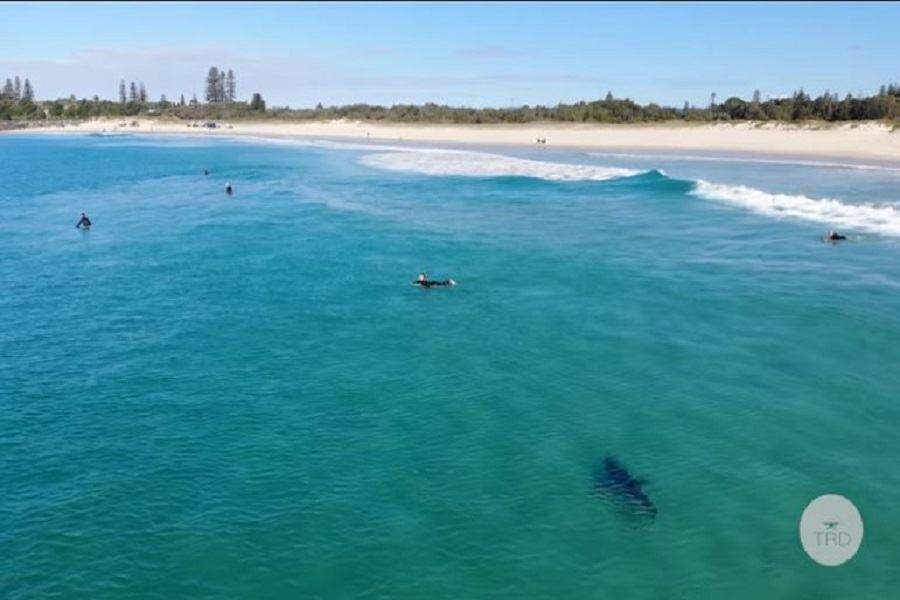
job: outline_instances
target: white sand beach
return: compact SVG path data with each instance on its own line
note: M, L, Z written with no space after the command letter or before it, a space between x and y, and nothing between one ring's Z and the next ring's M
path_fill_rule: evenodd
M185 121L148 120L128 121L101 119L63 127L54 126L27 130L54 133L118 132L214 136L250 136L316 138L341 138L382 142L426 142L467 145L503 145L561 147L586 150L700 151L882 161L900 163L900 129L874 122L854 124L794 126L776 123L607 125L591 124L535 123L516 125L438 125L366 123L342 120L319 122L260 121L217 122L217 128L192 127ZM538 144L538 139L546 139L546 144Z

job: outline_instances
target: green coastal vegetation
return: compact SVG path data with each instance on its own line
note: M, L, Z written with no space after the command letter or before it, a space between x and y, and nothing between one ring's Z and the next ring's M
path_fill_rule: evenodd
M151 118L192 121L221 120L258 120L317 121L343 119L374 122L438 124L520 124L541 122L627 124L683 122L688 123L737 122L742 121L800 123L815 121L834 123L882 120L900 126L900 84L882 85L877 95L867 96L847 94L843 99L828 90L815 98L801 89L789 97L763 98L758 90L747 100L733 96L719 103L714 92L707 106L697 107L686 102L679 108L652 103L641 105L628 98L616 98L610 91L601 99L551 106L524 106L497 108L458 107L428 103L423 105L401 104L386 106L363 104L324 107L321 103L311 108L268 107L260 92L252 93L250 101L238 100L236 78L233 71L211 67L205 79L203 102L194 93L188 101L183 94L172 100L164 94L152 102L143 83L119 81L118 101L96 97L79 99L73 96L51 100L37 100L29 78L7 78L0 92L0 127L12 127L63 121L80 121L98 118Z

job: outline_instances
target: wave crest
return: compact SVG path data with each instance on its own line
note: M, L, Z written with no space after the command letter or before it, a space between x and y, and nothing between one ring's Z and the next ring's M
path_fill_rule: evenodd
M385 170L441 176L493 177L529 177L554 181L601 181L638 175L647 172L642 170L551 162L523 159L488 153L450 150L419 150L415 151L370 154L361 159L362 163L371 167Z
M690 193L694 196L744 207L759 213L777 217L793 217L822 223L835 227L859 230L890 236L900 236L900 210L891 205L852 204L835 199L818 199L800 195L770 193L744 186L722 185L699 180Z

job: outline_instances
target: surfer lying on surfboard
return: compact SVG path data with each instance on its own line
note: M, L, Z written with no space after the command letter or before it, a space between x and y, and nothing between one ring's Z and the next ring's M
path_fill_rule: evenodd
M847 237L838 233L835 231L829 231L824 237L824 241L834 241L847 240Z
M419 274L417 280L413 281L412 284L422 287L428 288L436 286L452 286L457 284L453 279L448 279L443 281L429 280L428 281L427 276L424 272Z

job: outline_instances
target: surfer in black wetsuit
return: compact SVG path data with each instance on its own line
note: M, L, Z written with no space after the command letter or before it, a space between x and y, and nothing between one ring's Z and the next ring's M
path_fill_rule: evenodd
M92 224L90 220L85 213L81 213L81 218L77 224L76 223L76 228L82 228L86 229L90 228Z
M422 287L429 288L437 286L452 286L457 284L453 279L449 279L441 281L432 280L428 280L425 273L421 273L418 279L412 282L414 286L415 285Z
M225 187L225 191L227 195L231 195L233 194L233 190L232 186L230 182L228 182Z
M841 235L834 231L830 231L825 237L826 241L832 241L847 240L847 236Z

